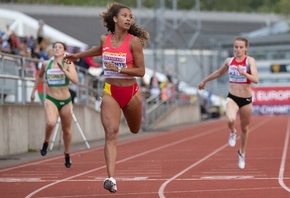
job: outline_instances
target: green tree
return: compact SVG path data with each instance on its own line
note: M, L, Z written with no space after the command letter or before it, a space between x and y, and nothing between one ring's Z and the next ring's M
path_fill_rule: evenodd
M289 16L290 14L290 1L288 0L279 0L279 2L277 4L277 13L279 10L279 13L284 14L282 15Z
M223 11L246 12L253 12L276 13L280 13L286 15L290 14L290 0L244 0L240 1L236 0L200 0L200 9L204 11ZM105 6L109 3L114 2L114 0L54 0L4 0L0 0L0 3L17 3L40 4L54 4L67 5L90 6ZM177 5L178 9L191 9L195 4L195 0L177 0ZM159 0L142 0L143 5L148 8L152 8L160 6ZM127 5L130 7L137 7L137 0L115 0L116 1ZM166 8L172 8L172 0L164 0Z

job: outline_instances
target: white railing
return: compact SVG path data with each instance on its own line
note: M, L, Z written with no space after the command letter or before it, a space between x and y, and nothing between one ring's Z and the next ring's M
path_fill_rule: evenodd
M8 103L11 104L24 104L30 103L30 97L32 89L34 85L35 77L37 74L38 66L41 62L41 60L28 58L7 54L0 53L0 105ZM102 78L92 76L87 72L89 71L77 66L76 67L78 73L82 72L83 75L80 75L83 80L79 79L79 83L70 87L77 94L73 101L77 104L83 104L88 105L99 111L99 106L103 89L104 82ZM150 127L158 118L166 113L170 109L176 106L190 103L190 97L184 93L180 92L175 94L171 97L163 101L160 96L149 96L146 100L144 97L143 108L144 106L142 128L145 130L150 129ZM42 104L42 98L38 97L37 101ZM42 97L45 97L45 89L43 89Z
M28 58L23 57L10 54L0 53L0 104L10 103L21 104L25 104L30 102L30 96L38 70L38 65L41 64L41 60ZM77 103L91 104L94 106L100 95L102 91L100 88L103 84L102 80L100 80L88 74L89 73L85 70L76 65L77 73L84 72L84 80L76 85L71 85L70 87L76 94L74 101ZM40 98L36 101L41 102ZM45 88L44 90L43 90L45 95ZM93 81L97 81L96 83Z

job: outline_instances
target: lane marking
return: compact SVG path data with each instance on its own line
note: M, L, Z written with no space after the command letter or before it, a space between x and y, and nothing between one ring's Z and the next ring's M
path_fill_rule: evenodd
M17 165L15 166L2 169L0 169L0 173L8 171L17 169L22 168L29 166L42 164L43 163L52 161L60 159L63 159L63 155L58 155L60 156L52 157L51 157L47 159L41 159L34 162L31 162L20 165ZM85 150L81 151L71 154L72 156L77 155L79 155L85 153L94 152L101 149L102 148L94 148L96 149Z
M150 177L118 177L118 181L147 181L151 179L147 179ZM104 181L104 178L98 177L96 177L94 181Z
M169 191L169 193L173 195L176 194L175 197L180 197L180 193L189 193L187 194L194 193L219 192L244 191L248 191L259 190L257 191L266 190L271 190L280 189L280 187L263 187L257 188L259 187L255 188L244 188L224 189L209 189L199 190L179 191ZM134 192L136 193L130 192L123 193L117 192L119 193L114 195L114 196L119 197L129 197L127 196L134 197L146 197L150 196L154 197L156 196L156 192L150 192L146 191L144 192ZM70 198L89 197L112 197L112 194L89 194L91 195L85 194L76 194L72 195L68 195L58 196L56 197L59 198ZM46 197L41 197L44 198L55 198L56 196L44 196Z
M221 127L214 128L202 133L196 134L193 136L189 138L189 137L184 138L174 142L169 143L159 147L149 150L123 159L116 162L116 164L122 163L141 156L146 155L153 152L167 148L190 140L193 139L204 136L219 130L225 128L225 126L219 126ZM42 187L32 192L24 198L29 198L45 189L62 182L64 182L68 180L88 174L101 169L105 169L106 167L105 165L97 168L86 171L79 174L68 177L49 184Z
M285 140L284 145L282 157L281 162L279 173L278 179L279 183L286 191L290 192L290 188L284 183L284 172L286 163L287 155L288 146L289 142L290 126L290 118L288 118L288 123L287 127Z
M179 143L174 143L173 145L172 143L161 147L158 147L158 149L154 149L149 152L144 152L142 155L142 153L129 158L124 159L117 162L117 163L121 163L129 160L149 153L152 152L177 144ZM75 176L67 178L67 179L60 180L56 181L55 185L57 183L59 183L68 180L70 179L68 178L74 178L88 173L89 172L90 172L104 168L106 168L103 166L98 168L85 172L87 173L85 173L79 174ZM88 150L81 152L76 153L76 154L81 153L88 153L93 151L103 149L101 148L97 148L99 149ZM53 160L51 159L47 159L49 160L43 160L42 162L34 163L29 163L32 164L40 164L44 161L48 161ZM18 167L20 166L12 168L10 169L13 169L20 168ZM28 166L29 166L29 164L27 164L21 167ZM164 179L160 179L161 181L166 180ZM78 180L70 180L73 181L80 181ZM57 159L61 157L56 157L55 159ZM139 181L143 181L141 179L141 177ZM195 180L200 180L198 179L192 179ZM161 135L163 134L159 135L157 136L163 136ZM219 128L223 128L225 127L221 127ZM211 133L213 132L209 132L207 133ZM274 178L272 179L276 179L278 178ZM1 169L0 172L2 172ZM148 136L147 138L149 139ZM194 138L189 138L192 139ZM175 179L178 180L180 179ZM96 180L91 180L94 181ZM139 139L138 141L140 141ZM183 140L182 142L184 142ZM257 179L256 177L255 179ZM263 177L262 179L264 179ZM50 186L52 186L51 184Z
M174 181L198 181L209 180L213 181L224 180L224 181L229 180L266 180L264 181L271 180L276 180L279 178L277 177L257 177L246 175L239 175L235 176L209 176L194 178L187 178L177 179ZM13 183L17 182L18 183L39 182L53 182L60 181L57 179L51 179L31 178L0 178L0 183ZM119 177L118 176L118 181L123 181L127 182L130 181L138 181L142 182L151 181L165 181L166 179L159 178L139 177L131 177L133 178L128 177L124 177L119 179ZM72 179L68 181L70 182L89 182L104 181L104 177L95 177L97 178L89 179ZM289 181L290 177L289 176L288 178L283 178Z
M134 138L121 141L118 145L125 145L133 142L137 142L146 140L154 138L163 136L167 136L169 134L179 133L179 132L184 130L188 128L192 129L205 125L209 123L216 122L214 121L208 121L208 123L204 122L197 125L192 126L188 127L181 128L171 131L167 131L166 133L152 134L139 137ZM0 173L20 168L22 168L33 165L38 165L47 162L53 161L59 159L63 159L63 155L61 153L59 156L51 157L48 159L38 159L38 160L34 162L30 162L19 165L14 166L6 168L0 169ZM77 151L71 154L71 156L79 155L97 151L102 150L104 145L100 145L95 148L87 149L85 150Z
M14 182L37 182L46 181L41 179L42 178L0 178L0 182L7 182L5 183Z
M238 175L234 176L207 176L201 177L201 180L225 180L244 179L242 180L247 179L251 179L255 177L253 176L247 176Z
M202 158L198 161L191 165L175 175L164 182L160 187L158 191L158 194L160 198L165 198L164 191L167 185L178 177L182 175L191 169L207 160L213 156L227 147L228 147L228 143L227 143L222 146L216 149L214 152L210 153L206 156ZM251 130L250 132L263 125L268 122L271 118L269 118L262 121L261 121L255 125L254 126ZM238 138L237 139L238 141Z

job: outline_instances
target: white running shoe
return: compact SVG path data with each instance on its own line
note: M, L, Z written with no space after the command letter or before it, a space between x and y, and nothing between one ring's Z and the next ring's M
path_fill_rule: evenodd
M229 145L232 147L234 147L236 144L236 132L232 133L234 132L230 132L228 140Z
M238 150L238 159L239 157L238 165L240 169L244 169L245 167L245 154L243 154L239 151L241 150Z
M117 189L116 180L112 177L108 178L107 177L104 181L104 188L112 193L116 193L117 191Z

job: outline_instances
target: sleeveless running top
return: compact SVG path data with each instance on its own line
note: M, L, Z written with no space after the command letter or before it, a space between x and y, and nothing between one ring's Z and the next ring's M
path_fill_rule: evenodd
M245 72L250 74L251 73L250 70L248 63L248 56L247 56L240 62L238 62L234 56L231 60L230 60L228 72L229 76L229 79L230 83L246 84L250 84L251 82L251 81L247 79L244 75L240 74L238 70L238 66L244 67L243 68Z
M49 87L55 87L68 86L69 84L69 80L61 69L57 68L51 68L52 66L53 60L51 60L48 65L46 72L46 77L47 83ZM64 65L64 62L62 62L62 65Z
M125 39L121 46L117 48L113 48L111 45L111 39L113 35L114 34L109 34L103 46L102 51L102 59L104 72L104 76L107 78L134 78L134 77L124 74L109 70L106 70L105 62L113 62L117 67L126 68L134 68L135 66L133 55L130 49L130 39L131 39L133 35L132 34L128 34Z

